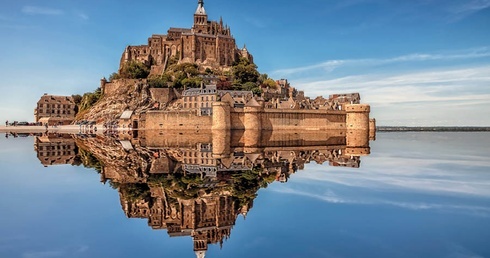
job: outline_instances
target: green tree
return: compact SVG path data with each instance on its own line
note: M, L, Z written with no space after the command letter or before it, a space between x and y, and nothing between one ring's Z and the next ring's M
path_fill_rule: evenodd
M102 93L100 87L93 92L92 93L88 92L83 95L79 105L79 110L80 112L88 109L94 105L102 96Z
M124 63L121 70L119 74L121 78L131 79L135 79L146 78L149 74L149 68L144 64L140 62L136 61L130 61L125 63Z
M258 86L256 85L258 84L251 82L245 82L242 86L242 90L251 91Z
M261 96L263 92L263 91L260 87L256 87L252 89L253 94L259 96Z
M239 62L235 64L232 68L232 73L234 77L234 80L241 84L243 84L247 82L251 82L255 83L258 79L260 74L257 70L257 66L254 64L250 63L248 59L244 58L240 58Z
M277 85L275 81L272 79L269 78L267 79L266 80L262 82L262 86L266 88L275 89L277 89Z
M260 74L259 79L258 77L258 82L261 84L268 79L270 78L268 76L265 72L264 74Z
M200 87L201 81L202 81L201 78L195 77L193 78L186 78L181 81L182 86L184 86L188 88L196 88Z
M75 95L72 95L73 100L76 105L79 105L81 103L82 97L82 96L78 94L73 94Z
M119 185L119 188L123 196L124 196L130 200L134 201L141 200L148 200L151 196L150 189L148 185L144 183L130 183L126 184L123 184Z
M109 77L109 81L113 81L114 80L119 79L122 77L117 73L116 72L112 73Z
M75 114L77 114L79 110L79 106L80 106L82 100L82 96L78 94L74 94L73 96L72 94L73 101L74 99L75 107Z
M148 83L150 88L168 88L169 84L170 82L171 84L171 77L169 74L165 73L162 75L156 76L152 76L148 79Z

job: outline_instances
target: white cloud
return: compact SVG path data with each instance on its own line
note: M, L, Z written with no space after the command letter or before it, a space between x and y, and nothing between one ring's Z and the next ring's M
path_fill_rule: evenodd
M33 15L61 15L65 13L62 10L58 9L43 7L33 6L24 6L21 11L26 14Z
M288 187L282 187L271 190L280 193L298 195L312 198L324 201L329 203L340 204L370 205L382 205L393 206L405 209L414 210L436 210L448 212L461 212L467 214L479 216L490 216L490 208L482 206L472 205L456 205L442 204L431 202L418 202L416 201L412 202L394 201L362 196L351 197L331 196L327 194L322 194L314 193L304 190L299 190Z
M479 216L490 216L490 208L482 204L490 200L490 183L482 169L471 173L457 168L490 167L490 161L482 155L474 155L449 152L438 153L437 158L424 156L422 152L409 148L402 154L388 150L375 157L369 157L368 167L361 170L329 167L327 172L325 166L309 164L305 171L300 171L293 175L289 184L274 185L270 190L287 194L293 194L318 199L329 203L363 205L385 205L414 210L436 210L442 212L461 213ZM441 163L445 167L450 167L455 169L443 169Z
M319 95L325 94L326 89L333 92L342 91L356 91L369 93L369 99L371 103L380 104L393 104L419 102L454 101L490 101L490 66L484 66L465 69L447 70L408 73L402 74L376 74L368 75L348 76L330 80L306 81L299 80L294 82L296 86L303 89L307 89L308 93ZM475 90L477 93L470 93Z
M459 170L449 170L439 169L441 164L453 168L490 167L490 161L485 156L479 155L465 155L463 156L459 153L450 154L444 153L439 153L437 158L433 158L420 151L406 147L403 154L391 154L391 152L378 153L378 157L370 157L369 171L365 170L359 172L354 175L349 173L327 173L314 169L321 169L321 166L310 168L308 170L313 172L295 174L294 180L307 183L312 182L332 183L338 185L360 188L371 189L377 189L381 191L402 191L450 196L457 195L476 196L482 198L490 198L490 182L487 180L481 180L487 178L484 174L476 172L469 174ZM408 164L401 167L400 164ZM396 172L393 172L393 168L396 168Z
M41 252L27 252L22 255L23 258L44 258L59 257L63 257L63 252L61 251L43 251Z
M394 64L396 63L413 62L436 61L442 61L464 59L472 59L477 58L490 57L490 47L482 47L480 48L473 48L469 49L436 54L431 54L417 53L399 56L397 57L381 59L356 59L334 60L329 60L317 64L301 67L284 69L273 71L271 74L277 77L289 76L295 74L317 70L331 72L340 67L363 67Z
M490 0L474 0L470 1L465 1L458 5L451 8L450 11L454 13L463 14L470 14L490 7Z
M81 19L84 20L89 20L89 16L87 14L80 12L78 14L77 12L77 16Z
M244 18L246 22L258 28L265 28L266 26L266 25L263 21L256 17L255 17L248 16Z
M282 78L288 78L293 86L300 90L304 90L306 95L312 97L321 95L326 97L330 94L339 93L357 92L361 93L362 101L371 105L372 109L372 115L379 121L378 125L463 125L486 126L490 125L490 74L490 65L487 60L490 56L490 47L481 47L447 52L425 54L421 53L404 55L396 57L380 59L358 59L330 60L314 65L279 70L271 73L271 77Z

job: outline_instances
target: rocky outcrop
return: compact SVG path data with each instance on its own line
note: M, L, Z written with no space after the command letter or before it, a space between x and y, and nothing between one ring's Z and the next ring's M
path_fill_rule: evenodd
M103 97L92 107L84 113L79 116L79 120L92 120L101 123L108 121L114 120L120 116L124 110L131 110L136 113L139 113L152 107L155 103L151 96L150 90L146 80L120 79L121 80L116 80L106 83L103 87Z
M141 183L146 182L151 165L151 153L147 150L138 146L134 146L135 149L131 150L125 150L122 146L121 142L116 139L102 136L92 137L82 137L76 136L75 139L77 146L81 149L90 153L102 164L104 177L111 178L114 182L137 183Z

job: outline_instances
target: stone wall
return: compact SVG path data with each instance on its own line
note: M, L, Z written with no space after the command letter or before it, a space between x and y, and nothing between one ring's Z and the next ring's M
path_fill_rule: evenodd
M108 82L101 84L101 88L103 92L103 94L108 95L112 95L117 93L118 91L122 90L126 90L127 87L131 87L138 82L142 80L140 79L119 79Z
M196 111L150 111L146 113L146 125L145 129L156 130L196 130L205 129L209 130L212 126L212 116L197 116Z
M152 100L156 101L162 104L169 104L170 102L171 101L177 98L176 90L172 88L150 88L150 92Z
M345 112L341 111L313 110L295 110L273 109L267 109L261 114L262 124L262 130L320 130L341 129L345 129Z
M242 135L238 136L239 145L245 145L252 146L259 145L263 138L264 131L286 131L309 132L333 130L344 132L348 135L352 135L352 141L346 144L353 147L365 146L368 139L370 129L369 116L370 109L369 105L358 104L346 105L346 111L315 110L273 109L264 109L260 107L231 108L227 103L219 102L213 104L213 116L198 116L196 111L150 111L146 113L146 124L145 129L152 130L186 130L195 131L204 130L243 131ZM354 135L362 135L362 137L357 137ZM237 138L236 134L231 138ZM372 121L370 126L373 127Z
M212 132L209 130L199 130L199 134L194 130L181 130L177 131L173 130L141 130L140 133L140 139L142 147L155 148L153 149L174 147L187 148L194 147L200 143L208 143L212 142Z
M247 112L243 109L234 109L230 111L231 129L234 130L256 129L267 130L316 130L339 129L345 129L345 121L346 113L342 111L312 110L300 110L266 109L251 116L247 116ZM260 123L254 123L251 119L255 117L260 120ZM261 126L252 126L259 124ZM249 124L248 128L246 124Z
M202 130L206 129L221 130L303 130L307 131L330 130L346 130L346 111L310 110L304 110L264 109L251 110L251 107L245 108L230 108L226 103L216 102L213 105L213 116L198 116L196 111L150 111L146 113L146 124L145 129L162 129L169 130L173 129L182 130ZM356 128L360 128L363 124L359 119L364 118L366 113L359 113L359 117L355 115L351 116L351 120L356 122ZM369 128L368 124L365 128Z

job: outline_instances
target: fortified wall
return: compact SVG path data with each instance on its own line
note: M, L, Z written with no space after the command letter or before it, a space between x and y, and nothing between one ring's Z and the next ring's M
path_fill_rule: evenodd
M226 153L229 146L253 148L259 148L277 141L282 143L287 142L294 144L303 145L305 141L311 144L317 142L321 145L326 143L344 145L346 154L355 155L366 155L370 153L369 142L374 137L375 121L369 119L370 105L358 104L348 105L345 111L307 110L272 110L259 107L248 107L235 109L223 102L215 102L213 106L213 116L198 116L194 111L151 111L146 113L145 130L140 132L141 140L153 147L163 143L151 142L146 142L146 138L158 141L159 137L144 137L149 133L154 135L167 136L172 133L176 135L170 139L185 138L189 139L189 135L196 134L208 134L214 145L213 154L220 155ZM167 144L170 138L166 138Z
M299 131L345 130L353 134L358 131L362 131L363 135L367 135L365 140L369 140L369 130L375 130L374 121L369 122L370 106L366 104L351 104L345 105L345 110L309 109L271 109L265 108L253 99L242 108L231 107L230 103L219 101L212 103L212 114L208 116L204 116L198 115L198 111L194 110L174 110L166 111L156 110L143 113L140 117L142 127L147 130L222 130L227 131L232 130L259 131L263 130L268 131L276 130Z

